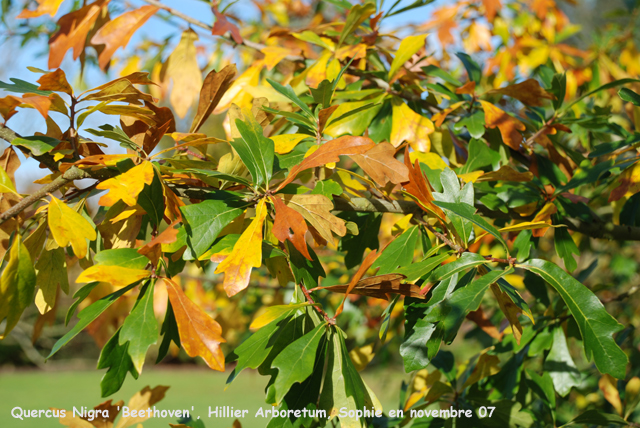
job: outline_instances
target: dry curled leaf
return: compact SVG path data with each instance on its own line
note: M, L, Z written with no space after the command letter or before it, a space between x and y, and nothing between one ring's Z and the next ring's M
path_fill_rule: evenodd
M309 260L313 260L309 253L305 238L308 228L303 216L295 210L285 205L280 198L272 195L271 199L274 204L275 210L275 219L272 231L274 235L279 241L284 243L288 239L300 253Z

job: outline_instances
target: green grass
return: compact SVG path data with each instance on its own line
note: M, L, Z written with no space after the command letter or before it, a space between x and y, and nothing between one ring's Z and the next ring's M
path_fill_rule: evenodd
M159 409L194 409L193 414L202 418L207 428L230 428L234 418L208 419L208 406L227 406L249 410L248 416L241 420L242 428L261 428L266 426L268 419L253 418L259 407L270 408L264 401L264 387L269 379L250 371L243 372L225 392L224 388L227 374L203 369L151 369L145 371L137 381L128 376L121 390L109 398L115 401L122 400L126 403L133 394L145 386L167 385L172 387L167 391L166 398L155 406ZM11 415L11 409L17 406L26 409L46 409L52 407L70 410L74 406L91 408L106 400L100 397L99 384L103 371L54 372L23 371L11 373L0 373L0 428L48 428L63 427L56 419L14 419ZM385 409L396 408L401 379L409 378L395 369L387 371L378 370L374 372L365 373L364 377L371 389L377 394ZM144 428L166 428L176 420L153 418L143 423Z

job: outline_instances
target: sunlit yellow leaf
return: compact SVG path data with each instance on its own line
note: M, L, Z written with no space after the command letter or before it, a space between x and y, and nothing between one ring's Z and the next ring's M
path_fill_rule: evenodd
M253 330L257 330L261 328L275 320L284 314L293 310L299 309L310 305L307 301L303 303L301 303L290 305L276 305L268 307L263 313L254 319L249 328Z
M237 241L232 252L216 268L215 273L225 273L224 284L224 288L230 298L248 286L249 281L252 268L260 267L262 262L262 227L267 214L266 199L262 199L258 204L256 208L256 216Z
M431 146L429 138L429 134L433 133L435 129L433 122L428 118L420 115L412 110L408 105L403 102L394 102L392 110L392 126L390 142L394 147L398 147L404 141L409 142L414 150L425 152L429 152Z
M81 259L85 257L87 252L87 238L91 241L96 240L96 231L89 222L78 213L56 198L51 195L51 200L48 206L48 224L55 241L61 248L71 244L74 254Z
M121 200L130 206L136 205L138 196L143 189L145 184L150 185L154 176L154 170L151 162L144 162L139 165L132 168L123 174L107 180L98 184L97 189L106 189L110 191L99 199L99 205L104 206L111 206L119 200Z
M202 76L197 60L195 43L198 39L197 34L192 30L188 30L183 33L180 41L173 52L168 59L165 79L172 79L173 85L170 98L171 104L174 108L177 115L182 118L186 115L190 108L196 101L202 85Z
M305 134L285 134L269 137L273 141L275 145L275 152L279 154L284 154L288 153L299 143L306 138L310 138L310 136Z
M424 47L427 34L410 36L409 36L402 40L391 65L389 73L389 79L393 78L399 69L414 55L423 47Z
M95 265L83 271L76 280L77 283L86 283L96 281L109 283L116 287L123 287L150 276L151 272L147 270L129 268L118 266Z

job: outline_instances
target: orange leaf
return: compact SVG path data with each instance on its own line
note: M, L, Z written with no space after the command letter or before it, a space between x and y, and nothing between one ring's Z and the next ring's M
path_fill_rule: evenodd
M20 19L33 18L48 14L53 17L54 17L58 10L61 4L65 0L37 0L39 6L33 11L25 9L16 17Z
M55 71L45 74L36 81L41 84L38 89L41 90L64 92L70 95L73 95L73 90L67 81L66 76L63 70L59 69Z
M108 189L109 193L101 197L99 201L99 205L104 206L111 206L119 200L121 200L130 206L136 205L138 195L144 188L145 184L151 185L154 175L154 170L151 162L145 162L132 168L123 174L107 180L98 184L97 189Z
M266 199L262 199L256 207L256 216L237 241L232 251L216 268L215 273L225 273L224 283L223 284L228 296L231 297L247 287L248 285L252 268L261 266L262 262L262 227L267 214Z
M553 202L547 202L543 208L537 213L532 222L536 222L543 221L551 224L551 216L557 212L557 208ZM542 237L546 232L549 228L540 228L532 231L532 235L535 237Z
M616 201L620 199L624 196L631 196L640 190L640 162L637 162L635 165L625 170L614 183L618 184L610 194L608 202Z
M535 79L529 79L520 83L507 86L507 87L490 91L488 93L497 93L509 96L518 100L527 105L534 106L542 106L543 104L542 100L545 99L553 100L555 97L543 89Z
M475 91L476 82L474 81L469 81L464 85L456 89L456 94L466 94L473 95Z
M364 153L375 145L374 141L367 137L347 136L343 136L321 145L319 149L305 159L291 170L287 178L278 186L277 190L281 189L287 184L293 181L298 173L304 170L324 165L328 163L339 162L339 155L354 155Z
M292 243L297 250L309 260L312 260L308 250L305 238L306 233L309 229L303 216L295 210L285 205L279 197L271 195L271 199L274 204L275 210L275 221L272 231L274 235L279 241L284 243L287 239Z
M473 322L481 329L491 337L498 340L502 340L503 334L504 333L500 333L493 323L491 321L484 313L484 312L481 306L478 310L471 312L465 317Z
M66 53L69 49L73 49L73 59L76 61L84 49L88 33L89 33L100 14L102 8L106 7L108 0L99 0L95 2L63 16L59 19L57 23L60 28L49 40L50 50L48 64L48 68L52 69L59 67Z
M401 283L406 277L401 274L386 274L384 275L374 276L358 281L350 292L352 294L375 298L389 301L388 294L398 294L404 296L420 299L425 299L425 295L422 294L420 286L416 284L406 283ZM338 293L346 293L348 285L333 285L335 286L319 287L319 288Z
M179 286L169 279L165 279L169 299L175 315L182 347L189 356L193 357L198 356L202 357L209 367L218 371L224 371L224 356L219 344L227 341L222 337L222 329L220 325L187 297Z
M482 3L485 9L485 17L486 17L488 21L492 21L495 16L497 11L501 9L502 6L500 0L482 0Z
M29 105L35 109L46 119L48 116L48 112L52 103L52 99L46 96L27 93L20 98L10 95L4 98L0 104L0 112L5 119L6 120L14 114L15 107L23 105Z
M14 96L8 96L0 99L0 116L2 116L5 122L9 120L13 115L17 113L16 108L22 103L21 99Z
M409 175L408 168L401 162L395 158L395 149L389 142L383 142L373 147L363 154L352 155L351 157L379 186L383 186L390 181L395 184L398 184L409 181Z
M409 178L408 182L402 183L407 192L416 198L420 203L421 208L426 211L431 211L443 219L445 218L443 211L432 202L434 199L431 192L430 185L421 170L419 165L419 161L417 158L414 165L411 164L409 150L406 146L404 160L409 172Z
M212 5L212 10L216 18L216 21L212 29L212 34L222 36L228 31L230 32L233 39L236 43L241 44L244 42L241 36L240 31L237 26L228 21L227 17L223 14L218 11L216 6Z
M162 254L161 247L162 244L169 244L174 242L177 240L178 230L173 228L178 222L178 219L171 224L161 233L154 238L139 249L138 248L138 253L144 255L149 258L155 265Z
M110 21L98 30L91 40L91 43L95 45L105 45L104 49L99 56L99 67L105 70L116 50L121 47L125 48L130 39L137 30L152 16L160 9L155 6L147 5L125 13Z
M504 143L515 150L518 150L522 141L522 136L519 131L523 131L526 129L523 123L492 104L488 102L480 100L482 106L485 113L485 127L492 129L498 127Z

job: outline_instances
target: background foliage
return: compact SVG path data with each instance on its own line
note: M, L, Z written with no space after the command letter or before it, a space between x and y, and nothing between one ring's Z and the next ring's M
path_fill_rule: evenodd
M572 5L552 1L369 2L276 0L254 2L256 14L244 16L233 2L212 3L208 22L154 0L138 4L105 0L2 2L7 45L40 46L47 55L47 70L32 67L2 83L0 138L9 143L0 160L0 222L2 358L15 363L25 356L36 364L72 356L85 330L98 345L97 368L106 371L99 386L104 397L117 393L129 375L136 379L149 364L200 357L212 370L230 369L229 384L247 368L269 378L264 401L281 409L319 409L334 417L329 422L312 416L273 418L267 426L400 426L431 427L456 425L453 419L410 414L411 410L497 408L490 419L474 413L471 426L633 425L639 423L637 264L640 235L640 101L637 4L628 2L611 12L596 31L583 32L567 18ZM381 417L362 419L338 414L340 408L382 410L375 393L358 373L367 366L402 364L411 381L397 386L401 417L385 409ZM164 388L145 388L132 399L143 410L163 397ZM28 158L46 173L32 184L18 180ZM176 28L165 40L142 30L156 19ZM42 127L23 122L13 127L30 108L44 119ZM121 418L103 425L121 427L143 421ZM76 417L63 425L94 426Z

